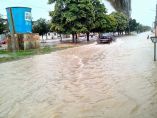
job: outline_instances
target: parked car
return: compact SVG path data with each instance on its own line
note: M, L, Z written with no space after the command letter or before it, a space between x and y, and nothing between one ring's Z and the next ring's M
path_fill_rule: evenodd
M97 42L98 44L103 43L109 43L115 40L115 38L112 34L108 33L103 33L101 34L100 34L97 40Z

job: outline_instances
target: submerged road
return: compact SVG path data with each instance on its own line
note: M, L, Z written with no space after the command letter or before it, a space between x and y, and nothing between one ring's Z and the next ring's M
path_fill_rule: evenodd
M0 64L0 118L157 118L157 62L153 62L153 45L151 41L146 39L147 37L147 32L142 34L126 37L118 38L117 41L111 44L99 45L95 43L83 46L56 52L50 54L35 56L26 59Z

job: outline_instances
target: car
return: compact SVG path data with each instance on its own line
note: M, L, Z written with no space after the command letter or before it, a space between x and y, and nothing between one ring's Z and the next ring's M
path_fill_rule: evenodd
M97 40L97 42L98 44L103 43L109 43L115 40L114 36L112 34L108 33L103 33L101 34L100 34Z

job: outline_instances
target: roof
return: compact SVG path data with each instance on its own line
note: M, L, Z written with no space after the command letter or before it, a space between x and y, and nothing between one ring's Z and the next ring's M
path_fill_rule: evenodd
M29 7L28 7L16 6L14 7L8 7L5 9L14 8L26 8L33 9Z

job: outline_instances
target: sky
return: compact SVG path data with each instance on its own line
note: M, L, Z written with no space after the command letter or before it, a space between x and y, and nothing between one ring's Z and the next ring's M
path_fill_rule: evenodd
M49 0L0 0L0 14L3 14L5 18L6 16L6 12L5 8L7 7L20 6L26 7L30 7L32 8L32 12L33 20L36 20L42 17L43 18L50 19L49 15L49 11L54 9L54 5L48 5L47 2ZM132 18L136 19L139 22L144 25L147 25L152 26L153 22L154 22L156 13L155 14L157 0L132 0ZM104 0L104 3L107 9L110 14L114 10L110 4Z

